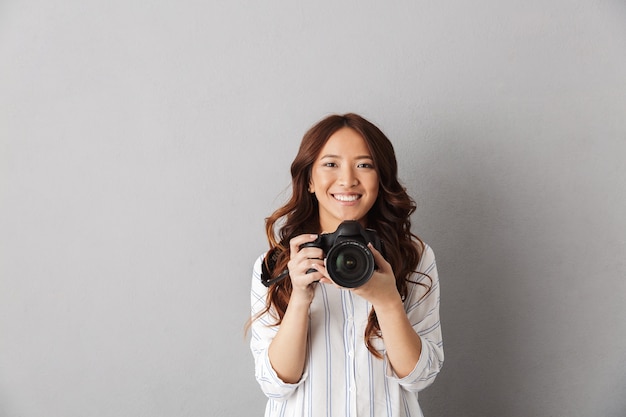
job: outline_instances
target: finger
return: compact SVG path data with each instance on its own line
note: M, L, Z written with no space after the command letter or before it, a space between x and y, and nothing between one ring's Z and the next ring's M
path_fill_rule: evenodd
M313 247L305 247L300 249L300 250L297 255L301 255L304 259L311 260L320 260L320 261L324 259L324 253L322 249L321 248Z
M288 267L293 282L294 279L302 283L308 284L314 281L319 281L323 273L323 260L301 258L297 260L289 260Z
M334 282L330 278L323 262L314 262L316 263L312 263L312 269L315 270L316 281L318 281L322 283L330 284L334 284Z
M302 285L307 286L318 282L324 278L322 273L318 269L319 265L315 263L307 263L303 271L292 278L292 282L294 279Z
M378 250L374 247L372 243L368 243L368 247L371 251L374 257L374 260L380 271L382 269L387 270L390 265Z
M290 250L292 254L297 254L300 250L301 245L305 244L306 243L313 242L316 238L317 240L317 235L315 234L305 234L297 236L290 240Z

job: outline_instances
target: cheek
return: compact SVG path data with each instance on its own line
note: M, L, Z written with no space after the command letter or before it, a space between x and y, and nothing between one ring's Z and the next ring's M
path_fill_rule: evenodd
M311 186L315 186L317 188L321 189L326 187L333 182L331 176L322 174L323 173L314 173L311 178L310 182Z
M379 190L380 188L380 184L377 176L375 176L375 177L371 179L370 188L371 192L377 195L378 195Z

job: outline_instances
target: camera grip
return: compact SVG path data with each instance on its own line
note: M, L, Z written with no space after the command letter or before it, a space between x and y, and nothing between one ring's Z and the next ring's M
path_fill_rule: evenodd
M319 248L323 249L320 244L320 238L318 237L315 241L309 242L304 243L300 245L300 249L311 247ZM306 272L307 274L315 272L317 272L318 271L312 268L309 268Z

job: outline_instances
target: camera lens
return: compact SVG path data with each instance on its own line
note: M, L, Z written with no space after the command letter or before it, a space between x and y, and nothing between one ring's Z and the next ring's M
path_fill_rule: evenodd
M370 250L363 244L357 241L344 241L334 246L329 252L327 258L327 268L330 276L338 285L348 288L354 288L363 284L369 280L374 270L374 260Z
M355 257L350 254L344 253L340 253L342 254L339 254L337 259L337 263L340 267L341 268L350 271L354 270L357 266L357 261Z

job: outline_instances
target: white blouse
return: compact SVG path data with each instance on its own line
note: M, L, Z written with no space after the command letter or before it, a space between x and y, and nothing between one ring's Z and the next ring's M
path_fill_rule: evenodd
M254 357L256 378L268 400L265 412L265 417L378 417L423 416L418 401L418 392L431 384L441 368L444 358L439 314L440 292L438 275L433 251L427 244L417 270L428 275L432 280L421 274L414 274L413 280L430 284L430 292L422 286L409 283L409 289L404 304L407 315L413 327L422 339L422 350L420 358L413 371L405 378L397 378L385 354L383 339L373 339L373 345L383 354L383 359L378 359L369 352L364 341L364 332L372 306L369 302L347 290L324 284L317 284L315 295L310 307L307 358L304 372L299 382L292 384L282 382L271 366L268 356L268 348L279 327L272 325L276 319L267 313L254 321L251 328L251 349ZM254 264L251 292L251 313L253 317L266 306L267 289L260 281L262 254Z

